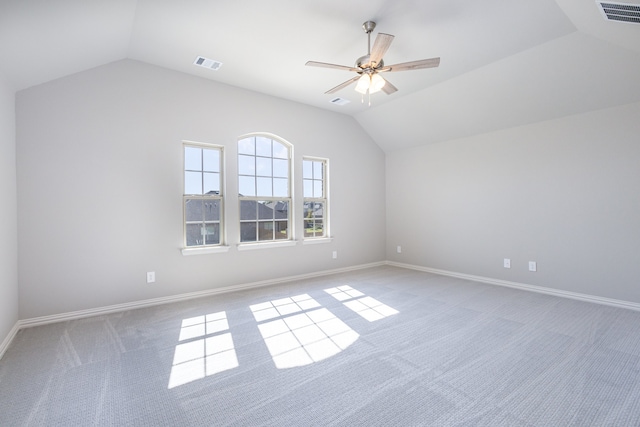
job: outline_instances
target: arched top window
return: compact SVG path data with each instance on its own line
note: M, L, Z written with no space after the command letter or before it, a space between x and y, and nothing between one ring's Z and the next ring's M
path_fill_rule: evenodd
M291 169L292 145L272 135L262 134L256 134L243 137L238 141L238 182L240 206L240 242L259 242L281 240L289 240L293 238L292 233L290 208L291 204Z

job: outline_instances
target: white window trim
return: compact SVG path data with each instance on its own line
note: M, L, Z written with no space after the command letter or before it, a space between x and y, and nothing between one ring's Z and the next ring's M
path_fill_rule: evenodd
M229 251L230 247L231 246L220 245L216 246L194 247L186 247L181 249L182 256L202 255L216 253L225 253Z
M251 242L245 242L237 244L237 250L240 251L254 250L275 248L282 247L287 247L296 246L298 242L295 240L283 240L279 241L273 241Z
M308 245L323 244L332 243L334 239L333 237L307 237L309 238L305 238L302 242L303 245Z

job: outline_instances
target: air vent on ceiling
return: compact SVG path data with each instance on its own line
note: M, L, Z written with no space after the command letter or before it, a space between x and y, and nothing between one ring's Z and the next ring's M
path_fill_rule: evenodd
M640 24L640 5L620 3L604 2L599 1L602 11L606 19L620 22L624 22Z
M344 105L350 103L350 101L346 99L338 97L331 99L330 102L337 105Z
M194 62L194 65L200 66L206 68L216 71L222 66L221 62L210 59L200 56L198 56Z

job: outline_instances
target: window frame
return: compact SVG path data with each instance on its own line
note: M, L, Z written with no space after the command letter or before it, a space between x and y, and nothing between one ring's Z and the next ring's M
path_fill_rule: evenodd
M293 169L294 149L293 144L276 135L261 132L248 134L238 137L236 146L238 150L237 154L238 210L238 250L245 250L269 247L291 246L296 244L295 238L294 203L294 176ZM272 218L260 218L260 204L284 202L288 204L286 221L287 237L283 239L276 239L277 222L285 222L285 218L277 218L275 210ZM275 175L273 170L274 160L287 160L287 196L274 196L274 179L282 178ZM255 180L254 195L243 195L240 182L242 177L251 177ZM272 196L259 196L258 178L267 178L271 179ZM271 141L271 151L270 156L258 154L257 150L258 138L264 138ZM253 174L241 173L241 156L251 156L254 161L254 167ZM243 202L256 202L256 218L243 219ZM255 240L243 240L242 224L255 224ZM260 224L266 224L270 222L273 226L273 238L260 240ZM258 169L258 159L271 159L271 171L269 175L260 175ZM254 150L252 154L241 152L240 147L241 141L254 138L253 144ZM287 157L274 157L273 142L281 144L287 151Z
M307 243L330 240L330 226L329 203L329 159L312 156L303 156L302 161L302 187L303 201L302 205L303 219L303 241ZM304 170L305 162L318 162L322 163L322 193L321 197L315 197L315 194L311 197L305 195L305 181L310 179L305 177ZM323 230L322 235L307 236L306 230L307 230L306 224L307 220L305 214L305 207L307 203L323 203L323 214L322 218ZM312 171L311 181L318 181Z
M183 216L182 223L182 251L183 255L187 255L228 251L226 244L225 185L225 169L224 146L216 144L191 141L182 141L182 176L183 180L182 185L183 192L182 203ZM214 150L218 152L219 160L218 168L219 186L218 194L195 194L187 193L186 188L187 183L186 172L191 171L206 172L203 167L199 170L195 170L187 169L186 160L186 148L189 147L204 150ZM186 205L188 200L193 200L195 199L219 203L219 219L208 221L204 218L200 221L188 221ZM202 244L188 245L187 224L200 223L204 225L211 223L218 223L218 243L206 244L203 238Z

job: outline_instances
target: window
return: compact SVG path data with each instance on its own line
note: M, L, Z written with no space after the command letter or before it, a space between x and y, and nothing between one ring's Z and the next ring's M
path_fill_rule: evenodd
M214 145L194 143L184 143L184 195L183 199L184 213L184 247L200 247L222 244L222 209L223 205L222 182L222 148Z
M306 238L323 237L327 237L327 160L321 159L303 158L303 170L304 236Z
M291 145L264 135L257 135L243 138L238 141L238 163L240 215L240 243L286 240L292 240L290 207L291 203L291 187L290 173Z

